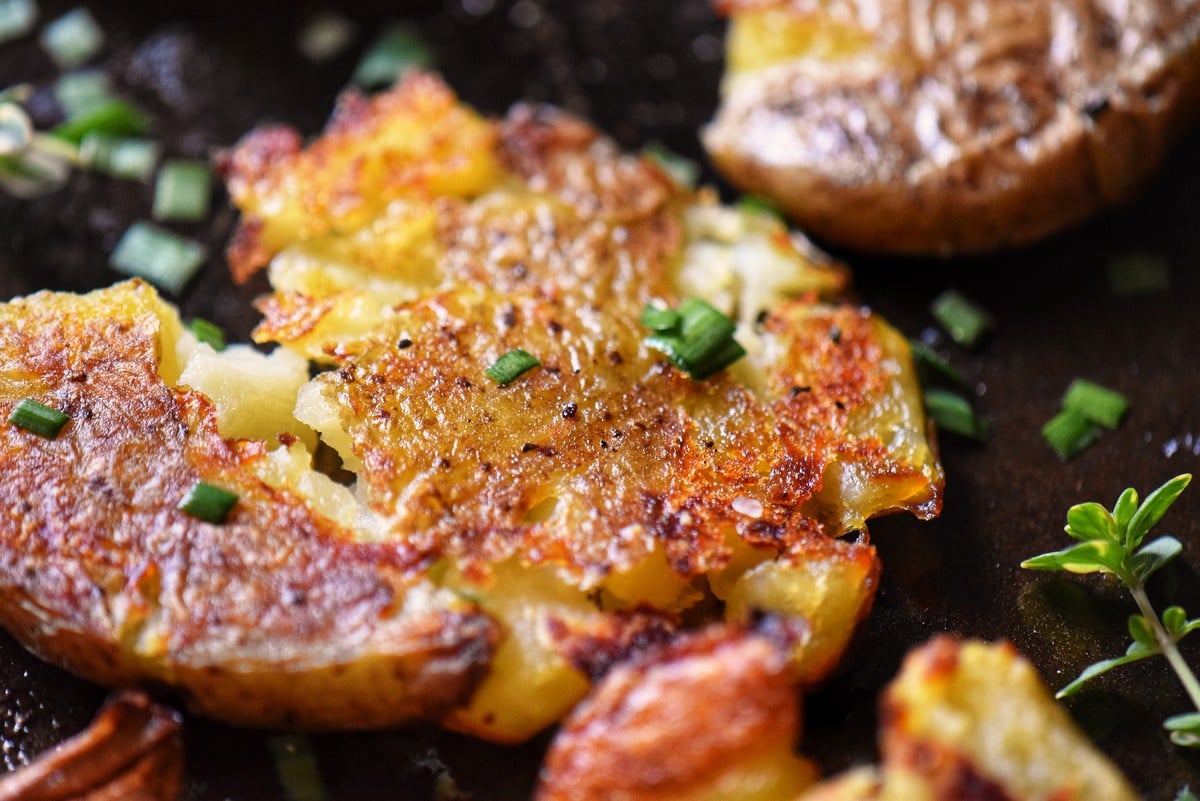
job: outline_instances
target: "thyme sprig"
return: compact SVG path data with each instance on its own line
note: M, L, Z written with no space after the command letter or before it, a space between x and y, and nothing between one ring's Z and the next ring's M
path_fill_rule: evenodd
M1115 575L1131 593L1140 613L1128 618L1128 629L1132 640L1124 655L1094 663L1058 692L1059 699L1074 694L1088 681L1117 667L1161 654L1166 658L1197 710L1167 718L1164 724L1176 746L1200 748L1200 682L1179 651L1178 643L1191 632L1200 629L1200 618L1188 619L1183 607L1171 606L1159 616L1152 606L1146 591L1146 581L1182 551L1182 544L1174 537L1165 535L1143 545L1146 537L1188 485L1192 475L1183 474L1168 481L1139 503L1138 493L1131 487L1122 493L1111 511L1095 501L1076 505L1068 510L1065 530L1077 543L1061 550L1039 555L1020 563L1026 569L1070 572L1079 574L1099 572Z

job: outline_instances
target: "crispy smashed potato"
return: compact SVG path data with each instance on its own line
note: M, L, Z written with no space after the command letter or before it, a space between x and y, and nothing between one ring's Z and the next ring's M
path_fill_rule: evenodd
M686 618L748 621L767 611L804 622L787 647L790 680L814 683L831 669L873 599L879 567L864 530L868 518L900 510L928 518L940 510L942 483L905 340L868 310L841 302L848 274L768 215L723 208L708 194L681 189L651 162L622 154L589 126L550 109L519 107L499 122L474 115L435 77L416 75L375 99L345 97L325 134L306 148L295 133L277 128L252 133L222 162L232 197L245 214L229 256L239 278L265 266L273 286L255 339L284 347L268 357L247 349L215 353L183 331L174 312L137 282L81 298L43 294L0 307L0 346L14 377L0 384L0 415L28 396L65 410L73 419L54 441L7 426L0 437L0 496L20 513L0 519L0 620L36 651L98 681L119 685L149 679L180 687L196 709L238 723L367 728L421 717L497 741L519 741L558 720L586 693L597 666L669 636ZM698 382L647 346L640 316L648 301L674 306L686 297L704 297L732 319L748 356L724 372ZM235 490L241 498L224 526L188 519L175 506L197 478ZM502 354L517 347L534 354L541 365L503 387L484 373ZM354 484L340 484L311 467L314 432L339 455ZM301 366L312 360L320 372L308 382Z
M27 766L0 778L0 801L68 801L114 799L133 801L176 801L180 796L183 778L184 756L180 716L171 710L157 705L140 693L126 692L110 698L87 729L40 756Z
M882 705L882 765L878 770L861 769L825 783L802 797L801 801L964 801L968 799L995 799L999 801L1132 801L1139 797L1108 759L1096 750L1047 690L1032 667L1007 644L991 645L940 637L908 655L900 675L886 691Z
M846 0L718 0L717 6L732 17L722 106L703 139L716 164L735 185L775 198L810 233L857 249L899 253L940 253L978 251L1027 243L1081 220L1102 207L1125 199L1162 163L1173 140L1194 119L1200 98L1200 6L1163 0L1137 0L1127 3L972 0L926 3L915 0L886 0L866 6Z

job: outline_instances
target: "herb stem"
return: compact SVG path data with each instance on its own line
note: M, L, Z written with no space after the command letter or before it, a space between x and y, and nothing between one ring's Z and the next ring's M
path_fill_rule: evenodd
M1176 641L1164 628L1145 591L1143 581L1126 584L1141 613L1151 627L1162 651L1197 710L1200 711L1200 682L1187 664L1179 650Z

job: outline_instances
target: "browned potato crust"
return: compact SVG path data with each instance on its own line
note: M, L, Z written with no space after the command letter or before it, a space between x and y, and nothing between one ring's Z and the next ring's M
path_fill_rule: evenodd
M882 0L867 13L848 0L723 0L717 4L733 17L724 98L714 123L705 131L705 144L720 169L737 186L775 198L811 234L858 249L898 253L942 253L978 251L1032 242L1127 197L1162 163L1172 141L1193 118L1200 99L1200 4L1142 0L1116 4L1088 0L950 1Z
M180 716L173 711L155 704L139 693L125 692L110 698L87 729L40 756L27 766L0 778L0 801L156 801L174 801L179 797L183 778L184 756Z
M767 801L792 798L814 778L813 767L790 753L800 727L799 704L788 674L786 633L781 639L724 628L713 628L616 667L565 722L547 755L536 801L657 801L661 799L737 799Z
M168 388L158 372L162 335L158 301L148 286L135 282L83 297L43 294L0 306L0 347L7 379L0 383L0 418L6 418L21 397L31 396L69 414L72 419L56 439L48 440L12 425L0 425L0 599L0 622L35 652L85 677L115 687L155 679L180 688L194 709L243 724L324 727L375 726L440 715L464 699L486 666L495 634L491 620L470 608L451 609L406 598L420 562L404 549L355 543L293 495L267 487L248 467L265 453L262 443L227 441L217 434L212 405L195 391ZM241 498L225 525L205 524L175 509L198 478L237 491Z

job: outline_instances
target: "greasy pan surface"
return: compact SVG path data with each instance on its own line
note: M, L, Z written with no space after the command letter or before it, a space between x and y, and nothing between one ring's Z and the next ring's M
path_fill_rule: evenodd
M910 336L931 327L927 303L949 285L983 302L999 321L995 335L974 353L947 346L952 362L967 376L994 434L981 446L945 434L941 449L948 477L944 515L932 524L896 517L871 526L885 569L877 605L841 672L808 705L804 748L828 773L875 757L876 693L894 674L906 649L939 631L1010 640L1031 657L1050 685L1061 686L1088 662L1123 651L1127 597L1100 581L1065 581L1018 570L1021 558L1065 544L1061 531L1066 507L1083 499L1111 502L1126 485L1146 492L1174 474L1200 470L1200 226L1194 218L1194 192L1200 188L1200 136L1191 135L1137 201L1033 249L970 260L890 262L850 258L860 296ZM552 101L587 116L629 148L657 140L698 159L696 132L715 107L722 27L705 0L649 3L621 0L576 3L528 0L431 0L401 4L344 4L360 24L360 39L347 55L320 67L298 57L291 41L306 12L293 3L91 3L111 46L103 61L119 90L147 107L168 155L205 156L263 120L285 121L312 133L318 129L371 30L400 14L416 21L439 51L438 64L466 101L495 114L519 98ZM44 288L83 290L112 283L105 256L130 222L148 216L150 191L139 185L81 173L62 192L30 202L0 196L0 299ZM315 737L324 776L334 799L430 798L440 759L465 791L482 800L529 797L544 741L510 750L428 730ZM1200 759L1170 747L1158 722L1188 705L1163 662L1148 661L1111 675L1071 704L1076 717L1150 799L1169 799L1187 782L1200 786ZM4 768L12 769L87 724L105 693L41 663L0 633L0 747ZM280 799L263 734L190 719L186 725L191 799ZM1126 393L1132 405L1125 423L1073 462L1061 464L1037 433L1077 375ZM249 301L265 290L265 281L234 289L217 257L178 299L186 316L201 315L244 337L256 320ZM1158 596L1200 613L1200 489L1191 489L1162 526L1185 542L1185 556L1152 587ZM1165 293L1121 298L1109 292L1106 271L1112 256L1131 252L1160 254L1170 262L1173 286ZM30 38L0 46L0 87L26 79L47 88L57 71ZM220 253L236 221L222 197L207 223L180 228ZM43 20L53 19L73 4L42 1ZM52 122L53 100L42 91L33 109ZM1193 664L1200 663L1200 648L1184 649Z

